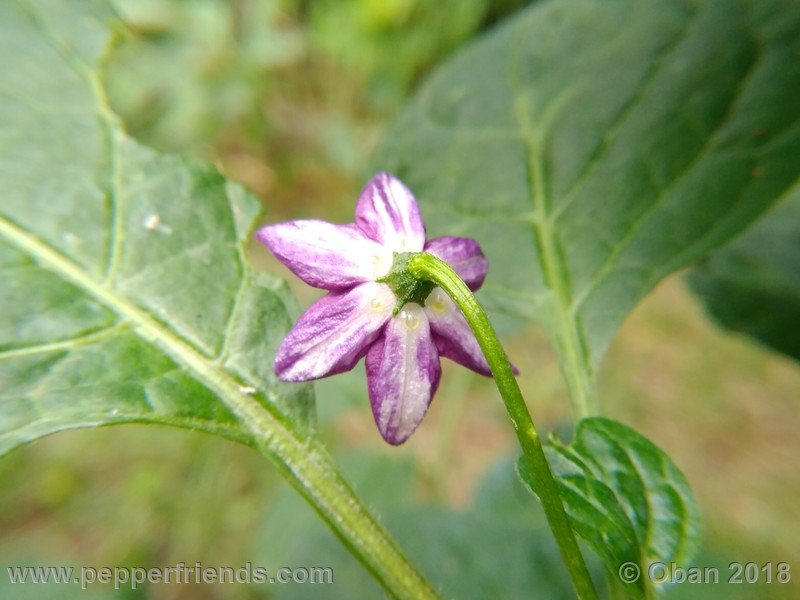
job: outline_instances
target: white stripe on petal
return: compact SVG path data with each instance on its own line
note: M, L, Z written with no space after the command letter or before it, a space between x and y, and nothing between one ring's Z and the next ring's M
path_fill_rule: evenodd
M341 290L366 281L372 281L386 274L391 267L393 258L391 251L369 238L354 224L338 225L319 220L297 220L271 225L260 229L256 235L289 269L308 284L324 289Z
M370 399L376 424L385 440L394 446L405 442L416 429L424 417L440 379L441 369L437 351L433 343L427 318L423 309L417 304L409 303L387 324L382 337L372 345L366 356L366 366Z
M275 359L275 372L282 381L306 381L350 370L364 354L368 346L379 336L384 325L390 317L395 304L395 296L386 284L372 282L357 285L348 292L336 293L332 292L316 302L305 312L281 344Z
M410 190L398 179L387 173L379 173L367 184L358 200L355 211L356 225L370 238L382 244L392 252L421 252L425 242L425 230L417 202Z

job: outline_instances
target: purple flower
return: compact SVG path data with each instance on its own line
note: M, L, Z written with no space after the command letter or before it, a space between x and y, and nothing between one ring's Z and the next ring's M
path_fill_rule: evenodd
M426 241L425 229L416 200L403 183L388 173L379 173L368 183L357 202L354 224L337 225L318 220L298 220L267 226L257 231L257 236L293 273L312 286L330 291L306 311L282 343L275 358L275 372L282 381L307 381L350 370L365 356L369 394L375 421L386 442L397 445L406 441L420 423L440 382L440 357L446 357L483 375L492 375L468 323L450 298L437 287L421 302L407 302L394 317L397 299L389 284L378 281L390 273L396 253L428 252L447 262L474 291L480 287L486 275L488 263L475 239L443 236Z

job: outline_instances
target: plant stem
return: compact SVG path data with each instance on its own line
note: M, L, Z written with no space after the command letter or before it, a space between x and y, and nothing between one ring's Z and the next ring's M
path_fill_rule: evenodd
M310 505L355 558L375 577L390 597L405 600L436 600L439 595L425 577L406 556L388 532L372 515L361 499L350 487L339 471L334 461L319 442L295 431L294 427L246 392L235 382L220 373L215 376L204 373L210 388L217 393L220 399L247 427L252 435L256 449L275 464L281 474ZM195 365L196 358L189 349L181 349L183 362L200 373L204 372L202 364Z
M34 260L42 267L74 285L102 305L115 312L119 318L218 396L249 430L252 435L252 445L275 463L281 473L308 502L349 550L375 577L391 597L405 599L436 599L438 595L432 586L407 558L383 526L376 521L362 501L350 488L321 444L296 431L292 424L268 403L242 389L241 383L212 360L185 341L106 282L100 282L42 241L10 221L0 217L0 237Z
M293 448L282 446L280 455L276 456L270 442L261 447L262 452L274 461L282 473L318 514L350 552L378 581L390 597L403 600L437 600L440 596L424 576L406 556L388 532L372 515L361 499L350 487L339 472L336 465L321 445L315 442L304 442Z
M505 352L485 312L466 285L449 265L431 254L419 253L408 257L407 270L413 277L435 283L448 294L460 309L474 333L491 369L494 379L513 424L529 470L536 480L539 495L546 517L556 539L578 597L583 600L596 600L597 594L572 530L554 478L547 462L541 442Z
M335 463L320 443L295 432L293 427L271 412L268 408L221 377L211 382L220 398L251 432L256 449L275 464L281 474L310 505L355 558L375 577L390 597L405 600L436 600L439 595L425 577L406 556L388 532L372 515L359 496L354 492L340 473Z

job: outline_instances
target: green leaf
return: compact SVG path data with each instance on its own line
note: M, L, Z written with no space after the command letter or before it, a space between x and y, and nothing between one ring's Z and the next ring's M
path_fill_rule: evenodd
M207 147L224 135L228 140L235 135L250 138L265 136L263 110L264 99L276 85L276 69L289 67L303 56L301 33L284 25L287 20L283 10L274 0L252 0L242 3L233 3L222 0L208 0L201 2L176 2L172 0L112 0L129 28L109 56L109 64L104 76L111 104L137 138L154 147L174 151L184 151Z
M797 271L800 266L800 193L795 193L772 211L762 220L731 244L715 252L690 272L689 281L691 286L704 302L710 315L723 326L748 335L800 361L800 278Z
M359 456L342 457L341 465L357 489L383 515L387 525L426 571L444 598L470 599L535 597L544 600L574 599L574 594L554 540L539 507L514 474L510 460L504 460L496 475L481 483L473 506L460 510L422 504L417 496L420 488L419 466L415 477L411 461L399 461L392 457L361 452ZM274 570L285 564L319 565L319 556L326 556L325 566L333 567L335 575L333 584L325 587L325 599L375 598L379 596L378 589L314 519L306 507L286 502L282 490L266 515L258 546L252 550L256 562ZM288 585L275 590L276 598L308 598L308 588ZM286 548L290 558L276 556L276 548Z
M481 296L490 311L543 322L554 340L580 415L595 411L592 375L618 327L630 310L659 280L734 236L798 184L800 143L800 2L789 0L552 0L535 4L461 52L433 75L385 136L374 163L402 177L419 196L431 234L468 235L479 239L492 264Z
M0 309L0 454L40 436L65 429L128 422L162 423L212 432L257 447L315 510L359 562L394 596L432 599L436 593L346 483L313 431L311 387L307 385L279 384L271 372L275 347L290 326L291 297L281 280L249 272L242 249L259 211L259 203L210 167L158 154L127 138L108 106L98 74L98 63L108 49L110 16L104 3L87 0L19 1L0 3L0 178L4 186L0 204L0 268L4 275Z
M219 397L266 407L276 421L300 435L310 427L313 403L311 387L280 384L270 370L275 347L290 326L295 303L282 280L248 271L242 249L260 209L258 201L207 166L157 154L128 138L108 109L96 68L110 38L105 23L113 17L98 3L42 2L5 2L0 5L0 105L4 125L0 134L0 179L4 187L0 207L0 382L0 454L38 437L64 429L130 422L161 423L216 433L241 442L253 443L248 428Z
M685 567L697 550L699 539L698 510L685 477L664 452L636 431L613 420L596 417L581 420L578 425L575 440L567 446L552 438L545 450L573 528L602 559L613 579L618 580L619 569L626 561L640 565L642 575L653 562L674 563ZM536 484L521 458L516 466L523 482L535 493ZM643 593L648 579L644 575L634 584L625 585L629 592Z

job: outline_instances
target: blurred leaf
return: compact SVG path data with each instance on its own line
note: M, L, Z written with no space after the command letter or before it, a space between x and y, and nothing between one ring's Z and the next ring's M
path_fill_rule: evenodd
M541 506L536 498L531 495L528 486L521 481L516 469L516 458L509 456L499 460L488 469L476 488L473 500L474 509L485 515L492 515L507 521L516 520L520 522L534 523L542 527L546 522Z
M478 29L491 8L491 0L441 0L435 3L424 0L319 0L311 5L310 31L315 45L351 70L361 74L367 85L367 89L376 104L392 107L405 98L413 82L437 60L449 53ZM514 7L498 7L498 11L509 10Z
M113 0L114 4L129 28L110 55L110 63L104 74L111 104L139 139L160 149L175 151L195 150L199 146L212 145L221 136L227 139L237 136L249 139L263 134L266 127L262 105L269 89L275 85L275 71L298 60L304 49L299 32L282 20L280 0L244 0L232 3L225 0Z
M419 196L431 234L468 235L479 239L492 264L482 297L490 311L543 322L555 342L574 397L588 396L593 372L626 314L660 279L736 235L796 184L800 170L800 59L800 4L795 0L555 0L534 4L461 52L433 75L385 136L374 165L400 175Z
M689 280L692 288L702 299L712 317L722 325L736 331L747 334L800 361L800 193L794 193L742 236L729 245L712 254L690 273Z
M3 271L0 306L0 453L36 438L63 429L129 422L161 423L213 432L248 444L250 434L220 399L236 397L240 403L260 402L279 422L291 429L309 427L313 408L311 387L280 385L270 370L275 348L290 324L293 301L282 280L249 272L241 249L260 209L257 201L208 166L158 154L128 139L107 107L95 67L110 37L103 24L110 16L101 3L46 2L1 2L0 8L0 111L6 124L0 133L0 176L4 189L0 207L0 267Z
M343 470L359 492L382 514L388 527L447 599L528 598L535 589L535 597L545 600L573 598L573 592L552 537L533 498L525 491L507 460L481 485L475 507L467 510L453 510L442 507L420 505L414 494L416 482L410 461L398 461L386 455L362 454L357 457L346 457L341 460ZM330 599L373 598L381 596L375 584L312 515L308 507L288 500L285 494L276 497L261 533L261 548L256 552L257 562L271 568L288 564L333 567L335 583L324 586L325 597ZM308 586L286 585L275 588L276 597L283 599L307 598L319 593ZM518 510L518 503L528 506L526 513ZM282 549L280 557L274 552L278 548ZM491 498L491 507L483 504Z
M340 374L335 377L324 378L314 382L315 394L318 398L325 398L318 403L316 414L317 420L321 427L327 424L336 423L336 419L344 412L351 409L362 410L369 405L368 391L364 369L357 368L350 371Z
M631 428L606 418L590 418L579 421L575 439L570 445L564 445L554 438L546 447L548 461L559 484L561 495L574 529L602 559L612 577L617 579L620 566L627 562L637 563L644 573L652 562L675 563L685 568L697 550L699 539L699 517L695 502L684 476L664 452ZM521 478L535 494L535 482L521 458L516 465ZM637 588L643 595L647 577L640 577L636 584L624 588Z

